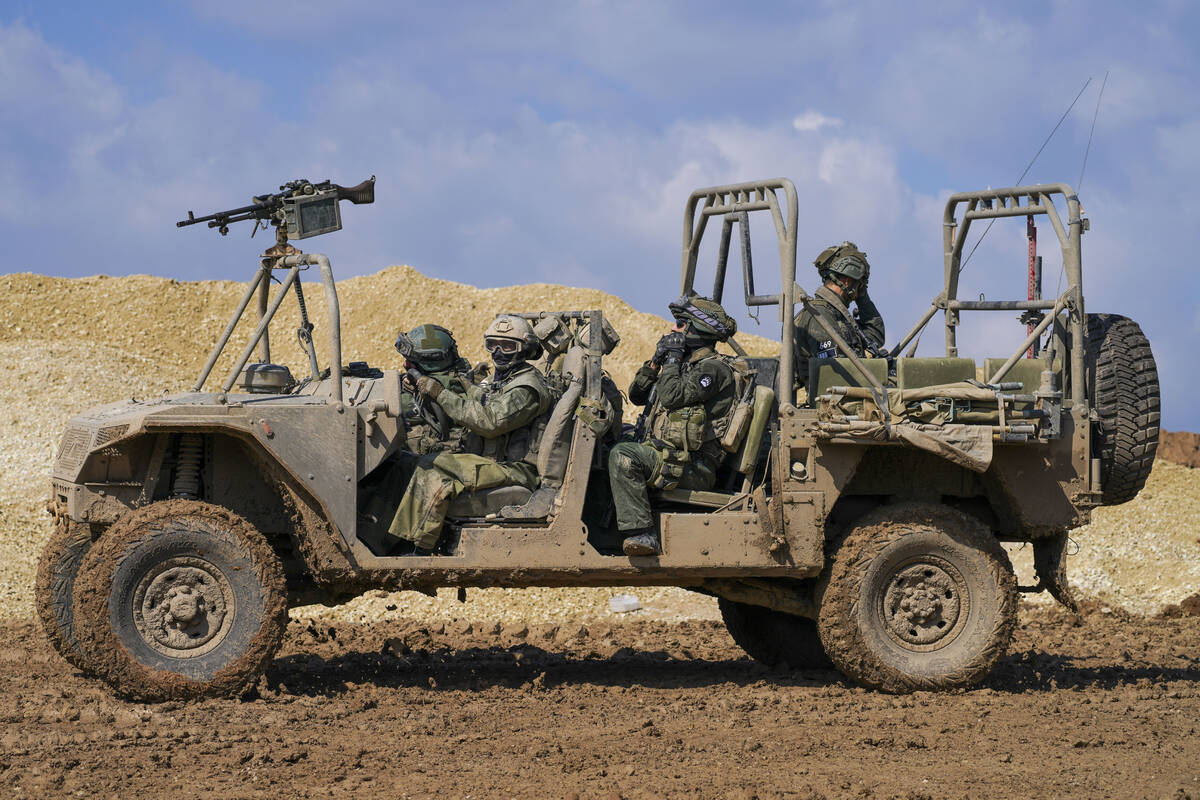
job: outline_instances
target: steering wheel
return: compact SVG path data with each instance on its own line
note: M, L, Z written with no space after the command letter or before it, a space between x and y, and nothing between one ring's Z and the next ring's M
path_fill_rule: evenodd
M444 441L448 436L450 429L450 420L444 409L432 398L426 396L419 399L415 406L419 416L435 433L439 441Z

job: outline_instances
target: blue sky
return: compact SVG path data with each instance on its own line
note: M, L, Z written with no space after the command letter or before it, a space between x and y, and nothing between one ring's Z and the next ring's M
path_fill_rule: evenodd
M223 239L207 229L173 227L191 209L199 213L235 206L296 176L351 184L378 175L376 205L344 208L346 231L307 244L328 253L343 278L406 262L430 275L485 286L544 281L598 287L658 314L678 291L680 223L687 193L701 186L780 175L794 180L800 193L800 281L813 288L808 263L826 244L853 239L873 260L872 294L886 315L890 344L909 327L941 287L941 207L950 192L1013 184L1088 77L1092 81L1024 181L1078 183L1101 82L1108 73L1080 195L1093 227L1083 240L1088 310L1122 313L1139 320L1151 339L1162 375L1164 426L1200 431L1193 352L1200 330L1200 279L1193 265L1200 245L1200 10L1188 2L1016 2L985 7L941 2L543 2L430 4L376 1L38 3L0 1L0 238L6 245L5 271L67 275L151 273L185 279L246 279L261 243L242 224ZM964 292L1008 299L1024 295L1024 226L1021 220L996 225L969 266ZM1009 314L963 326L967 355L1008 355L1022 331ZM1048 224L1041 234L1049 293L1060 264ZM779 325L765 312L759 333L777 338ZM774 254L760 249L755 264L770 272ZM935 354L942 337L934 330L921 352ZM760 225L755 242L771 244Z

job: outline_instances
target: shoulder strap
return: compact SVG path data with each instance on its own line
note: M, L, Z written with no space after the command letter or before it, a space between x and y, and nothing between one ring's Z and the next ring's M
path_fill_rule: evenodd
M849 327L856 337L858 346L866 353L871 353L874 349L874 345L867 339L858 322L853 316L849 309L839 297L825 286L821 286L816 292L816 296L824 301ZM823 308L814 303L817 313L821 313Z

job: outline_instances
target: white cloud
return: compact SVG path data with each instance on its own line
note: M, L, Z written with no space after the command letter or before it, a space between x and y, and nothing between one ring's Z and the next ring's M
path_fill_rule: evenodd
M826 127L840 127L843 123L841 119L830 117L812 109L794 117L792 127L798 132L814 132Z

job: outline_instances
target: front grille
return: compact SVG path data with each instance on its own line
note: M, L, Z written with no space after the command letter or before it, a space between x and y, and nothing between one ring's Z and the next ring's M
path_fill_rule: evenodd
M99 431L92 449L98 448L124 435L129 426L126 424L103 427Z
M57 458L58 466L70 469L76 469L82 464L90 448L91 436L91 429L73 426L68 428L61 443Z

